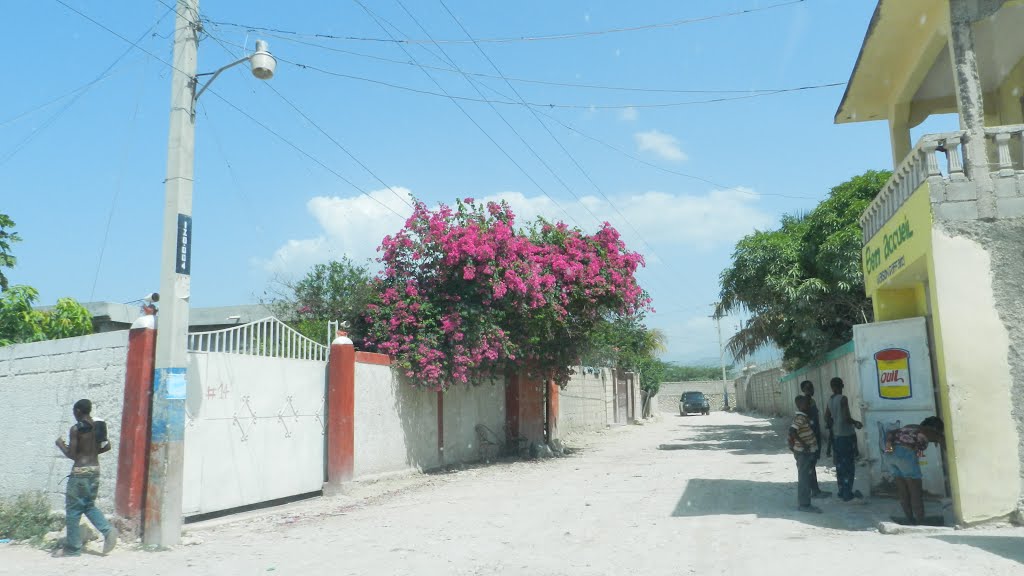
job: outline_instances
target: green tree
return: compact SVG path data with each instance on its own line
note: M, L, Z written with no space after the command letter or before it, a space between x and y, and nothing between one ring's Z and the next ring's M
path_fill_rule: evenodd
M698 381L721 380L721 368L717 365L682 365L678 363L672 362L664 365L665 381L671 382L690 381Z
M590 334L587 349L581 358L584 365L610 366L640 372L641 388L649 394L656 394L664 377L665 363L658 359L657 355L666 352L667 337L662 330L647 328L643 323L643 315L617 316L612 319L605 319L598 323Z
M92 332L91 313L72 298L61 298L53 309L45 312L33 309L33 304L38 300L38 291L31 287L14 285L0 295L0 346L85 335Z
M870 301L865 295L861 265L861 237L858 219L892 174L886 171L869 171L833 188L826 199L808 214L783 216L777 230L755 232L740 240L733 254L731 266L721 273L720 303L715 312L722 315L742 310L749 312L751 318L727 344L733 357L741 358L770 343L775 343L783 350L786 366L795 367L810 362L831 349L849 341L854 325L870 321L872 312Z
M339 260L313 266L302 279L295 282L282 282L277 296L269 304L276 315L288 322L299 332L316 341L322 341L327 332L328 321L339 321L347 323L347 330L357 343L365 333L364 320L367 305L373 297L373 290L371 276L366 266L358 265L345 257Z
M12 245L21 240L17 233L13 231L15 224L7 214L0 213L0 293L9 289L9 281L3 271L4 268L13 268L17 261L15 257L12 253Z

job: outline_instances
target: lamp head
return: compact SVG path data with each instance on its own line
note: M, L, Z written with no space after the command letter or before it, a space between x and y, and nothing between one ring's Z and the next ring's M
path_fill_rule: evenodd
M276 69L276 59L268 52L268 43L262 40L256 40L256 50L249 58L251 66L251 72L257 78L263 80L268 80L272 78Z

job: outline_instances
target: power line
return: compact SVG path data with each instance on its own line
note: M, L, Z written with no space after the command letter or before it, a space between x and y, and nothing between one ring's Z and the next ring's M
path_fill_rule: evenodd
M547 192L533 176L529 174L521 164L513 158L509 152L503 147L473 118L455 98L448 94L441 84L424 68L419 68L455 105L486 138L506 156L527 178L540 191L564 213L568 219L579 225L572 217L570 213L553 198ZM375 23L389 36L394 38L390 31L381 23L381 19L359 0L352 0L360 6ZM418 62L402 43L397 43L400 48L413 62Z
M291 147L343 181L362 194L366 196L400 218L405 218L393 209L368 193L360 187L321 161L234 104L212 89L208 92ZM132 48L137 49L176 71L180 73L187 74L173 64L139 45L141 40L134 42L100 22L67 4L64 0L54 0L60 4L113 35L130 44Z
M449 67L420 64L423 68L431 70L491 79L501 79L515 82L573 88L591 89L598 90L649 93L696 94L735 94L774 93L782 91L790 91L801 87L748 89L690 89L656 88L556 81L510 76L501 76L493 74L460 70ZM357 57L407 66L418 66L413 62L329 46L273 33L266 33L267 36L288 42ZM839 86L845 83L834 83Z
M52 125L72 107L91 88L107 76L131 51L133 47L148 52L140 47L139 43L147 37L164 19L172 11L168 10L134 42L106 27L101 25L105 29L133 46L122 53L93 80L79 89L65 105L43 122L41 126L23 139L4 155L0 159L0 167L15 156L40 134ZM98 25L100 24L66 3L62 0L54 0L58 3L86 18Z
M670 169L651 162L584 132L569 124L551 115L541 112L539 113L568 130L640 163L667 173L702 182L723 190L735 191L754 196L768 196L806 200L818 200L815 197L755 192L742 188L724 185L706 178Z
M363 162L358 158L343 145L289 99L273 86L267 83L266 86L291 108L308 122L324 136L388 190L400 201L411 209L414 207L409 201L396 192L392 186L388 184ZM239 57L230 51L221 40L214 36L208 35L215 41L229 54L234 58Z
M600 225L601 220L586 205L582 203L579 197L550 165L507 119L497 109L493 104L488 104L508 128L518 137L521 142L530 152L548 171L563 188L579 202L581 207ZM408 9L401 0L395 0L398 4L420 29L425 34L430 37L429 33L418 19ZM446 60L458 70L458 66L454 61L440 45L435 45ZM472 80L466 77L467 81L480 97L485 97Z
M664 22L630 26L624 26L599 30L527 36L480 38L474 41L480 43L510 43L569 39L598 36L610 34L669 28L756 13L803 3L807 0L791 0L771 5L694 18L683 18ZM325 39L404 44L469 44L475 42L470 40L440 39L397 39L388 34L390 38L346 36L318 33L307 33L221 21L208 20L209 24L235 27L251 31L268 32Z
M296 62L280 57L276 57L278 61L304 69L313 71L326 75L380 85L404 91L437 97L464 101L515 106L522 106L541 109L613 110L632 109L652 109L669 108L743 100L786 93L790 93L842 86L844 82L820 84L787 88L771 91L757 92L734 96L729 96L697 100L639 104L614 104L610 105L598 104L551 103L525 101L521 102L483 98L476 98L469 96L453 95L444 90L440 93L430 90L411 87L386 81L328 70L314 65Z
M528 108L534 119L538 122L594 188L608 203L611 207L631 228L644 245L650 250L652 255L663 261L656 253L653 248L643 235L616 206L590 175L543 121L534 109ZM478 43L474 42L476 48L512 91L515 96L521 101L525 101L521 95L504 75L498 66ZM468 30L455 15L443 0L439 0L440 4L452 19L469 39L473 41L473 37Z

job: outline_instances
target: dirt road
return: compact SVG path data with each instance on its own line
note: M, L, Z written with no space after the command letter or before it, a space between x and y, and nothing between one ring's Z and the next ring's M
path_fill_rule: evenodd
M275 574L309 576L322 574L457 575L523 574L536 575L673 574L785 575L818 572L831 576L877 574L923 575L966 574L1024 574L1024 530L958 531L935 535L885 536L873 528L898 507L891 501L851 504L825 500L821 516L795 512L794 463L778 433L766 421L718 412L708 417L667 415L657 423L616 429L574 442L583 449L572 457L538 462L521 462L407 479L403 490L356 503L353 498L316 499L218 526L190 526L190 538L201 543L160 553L118 548L110 557L86 556L79 559L52 559L37 550L19 546L0 546L0 574L138 574L172 576ZM356 487L362 496L382 487Z

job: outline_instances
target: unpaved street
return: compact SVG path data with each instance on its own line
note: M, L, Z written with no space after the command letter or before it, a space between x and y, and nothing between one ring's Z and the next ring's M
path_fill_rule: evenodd
M357 503L350 497L314 500L247 517L236 523L188 527L199 544L151 554L126 547L105 558L54 559L27 547L0 546L0 574L65 574L70 573L173 575L277 574L309 576L321 574L474 574L586 575L609 574L732 574L787 575L795 573L937 575L1024 574L1024 530L961 531L922 536L885 536L873 528L897 508L895 501L849 504L824 500L822 516L796 513L793 458L784 451L784 439L765 421L734 414L717 413L707 417L666 415L657 423L615 429L575 442L582 450L568 458L536 462L518 462L356 488L357 495L404 483L406 488ZM835 488L822 474L827 490Z

